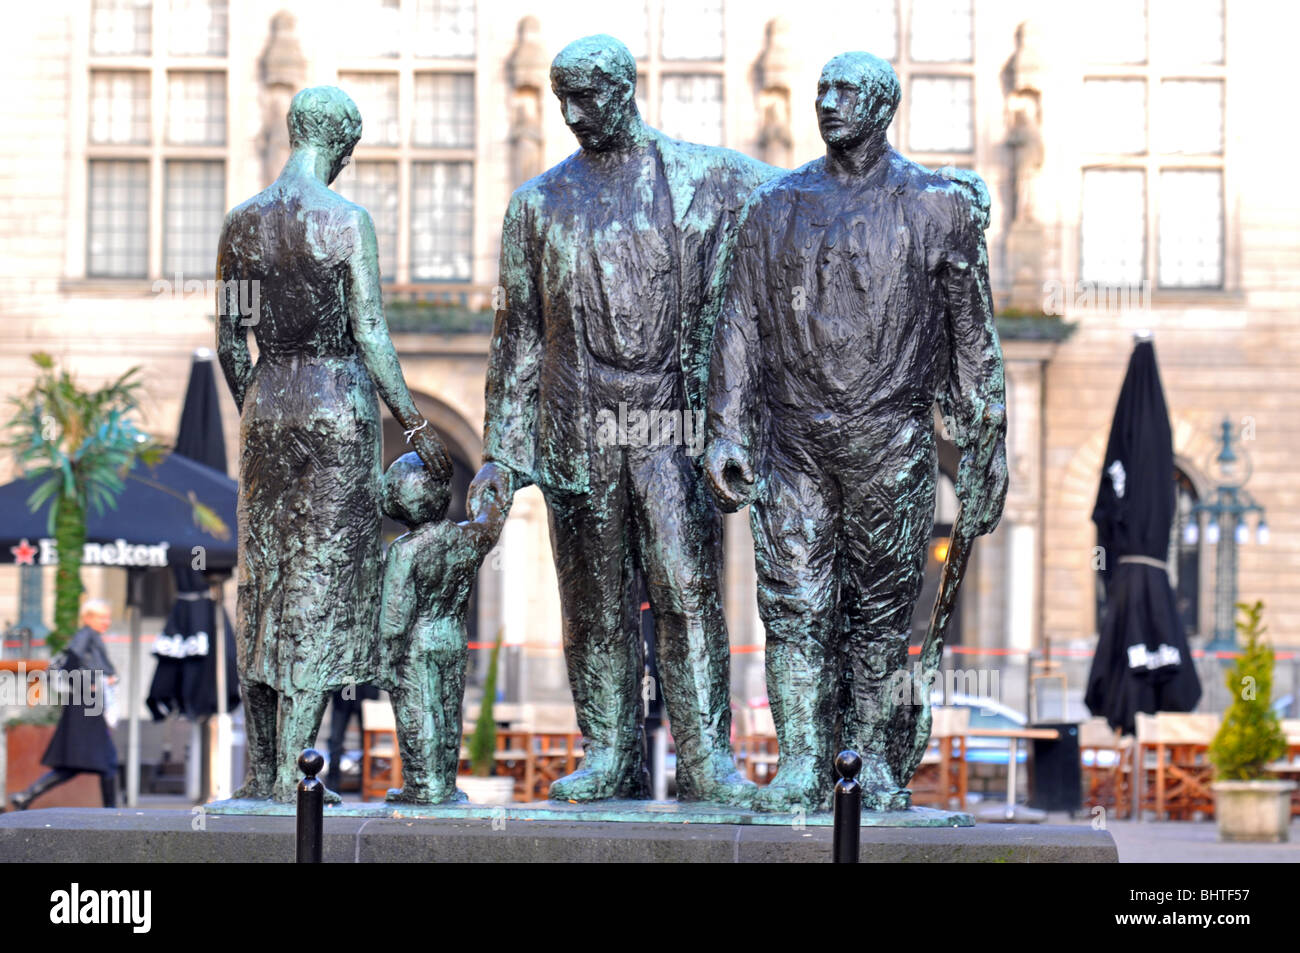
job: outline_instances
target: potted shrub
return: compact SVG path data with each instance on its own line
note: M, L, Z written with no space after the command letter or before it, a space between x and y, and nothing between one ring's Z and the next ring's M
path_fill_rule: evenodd
M1263 640L1262 601L1251 605L1240 603L1236 606L1243 617L1236 621L1243 647L1235 665L1227 674L1227 685L1233 700L1209 749L1209 758L1215 768L1216 817L1221 841L1286 842L1290 818L1290 793L1297 785L1293 782L1269 777L1268 765L1286 755L1286 742L1277 717L1270 707L1274 652Z
M478 718L468 744L471 774L458 776L457 784L468 796L471 803L486 804L510 803L514 800L514 779L508 776L495 776L496 727L494 711L499 655L502 644L504 629L499 629L491 654Z

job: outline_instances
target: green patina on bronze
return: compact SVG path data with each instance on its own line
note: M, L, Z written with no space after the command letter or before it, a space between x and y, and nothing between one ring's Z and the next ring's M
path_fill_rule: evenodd
M397 728L404 787L388 791L387 801L426 804L468 800L455 783L460 754L463 702L468 651L466 616L471 591L481 562L498 538L504 518L495 501L488 500L482 514L474 520L457 523L444 519L450 496L448 482L435 480L417 455L409 452L391 464L385 476L384 512L409 526L411 531L391 543L385 561L380 639L383 658L379 683L390 692Z
M679 797L747 805L755 788L736 771L730 740L729 647L720 599L721 517L688 447L604 439L597 417L621 405L647 412L702 413L718 288L711 280L720 249L749 193L779 171L735 152L672 140L644 124L635 105L636 63L620 41L601 35L580 39L563 49L551 65L552 88L582 149L514 192L504 218L500 275L507 297L494 326L487 381L483 467L469 490L472 514L491 496L506 506L516 490L538 484L547 502L563 612L565 655L580 728L587 743L583 769L551 786L551 798L576 801L646 797L642 664L637 573L644 575L655 620L660 683L676 742Z
M943 635L973 537L992 531L1000 517L1007 487L1003 366L991 305L985 240L990 197L978 175L952 168L933 172L900 156L885 136L901 94L891 65L864 52L832 58L821 73L816 104L826 155L757 189L748 202L714 283L726 292L713 343L705 467L723 507L751 506L760 611L765 624L768 691L780 749L778 773L755 799L759 810L815 809L828 803L833 753L848 748L863 755L864 809L895 812L909 807L908 783L930 736L929 686L937 670ZM908 672L908 637L933 522L937 469L933 408L937 398L961 455L955 487L960 507L950 556L919 672Z
M381 435L377 397L382 397L437 480L448 480L452 468L440 440L419 414L406 386L384 322L375 235L369 213L327 188L348 160L362 130L356 105L339 89L319 86L295 95L287 118L292 152L276 183L228 213L218 252L218 353L240 413L238 608L236 630L239 667L245 706L250 772L239 797L293 800L300 752L314 743L330 691L376 679L379 673ZM246 338L251 327L258 346L258 362L253 366ZM250 314L240 303L257 302Z
M672 801L608 800L593 804L578 804L554 801L495 805L459 802L436 804L400 804L369 802L349 802L326 809L326 817L348 817L458 820L503 823L516 822L607 822L668 824L713 824L793 828L796 832L806 827L830 827L834 821L830 812L802 812L768 813L716 804ZM969 813L917 807L907 811L863 811L861 818L862 827L973 827L975 821ZM226 800L207 805L206 812L217 815L292 815L295 807L259 801Z

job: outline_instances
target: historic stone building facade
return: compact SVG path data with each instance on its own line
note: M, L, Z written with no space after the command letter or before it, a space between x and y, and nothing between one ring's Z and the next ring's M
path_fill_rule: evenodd
M866 49L893 60L904 89L892 141L917 162L975 168L995 197L988 238L998 310L1005 315L1012 483L1002 527L978 546L961 613L962 644L1012 653L1052 645L1086 649L1096 629L1091 514L1107 430L1135 329L1154 331L1188 500L1211 489L1206 467L1222 417L1246 424L1254 494L1267 509L1271 543L1242 548L1240 594L1265 599L1277 641L1300 645L1300 445L1290 424L1300 393L1292 365L1300 348L1300 198L1279 168L1296 154L1296 131L1269 106L1284 90L1271 68L1286 61L1297 18L1280 6L1229 0L1095 0L1087 5L1006 0L890 0L802 5L776 0L55 0L10 15L7 58L0 281L0 395L16 394L30 379L29 352L48 349L89 382L141 363L149 383L148 425L165 439L175 428L192 350L213 344L212 260L224 210L268 184L288 150L283 117L295 88L330 82L351 91L363 114L364 138L336 188L370 208L377 229L390 317L408 383L468 473L479 465L484 369L502 215L512 188L576 148L548 89L548 61L567 40L595 31L618 35L639 59L642 115L672 135L729 146L782 165L799 165L822 152L812 106L820 65L843 49ZM481 574L477 629L482 638L504 625L512 657L509 681L540 697L566 693L559 651L559 612L541 495L521 493L500 545ZM728 521L727 608L736 647L761 646L747 522ZM1182 553L1200 585L1182 587L1201 633L1210 628L1214 552L1204 543ZM762 693L760 652L737 652L737 693ZM0 567L0 622L15 618L15 570ZM234 407L223 392L231 460L238 432ZM954 505L949 493L936 518L936 553ZM120 597L121 582L107 572L91 584Z

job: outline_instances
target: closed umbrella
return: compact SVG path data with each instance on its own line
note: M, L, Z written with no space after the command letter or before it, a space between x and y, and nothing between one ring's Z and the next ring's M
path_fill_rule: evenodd
M1102 571L1106 587L1106 606L1084 700L1093 715L1104 716L1112 727L1132 734L1137 712L1191 711L1200 699L1201 689L1169 579L1167 562L1176 503L1171 429L1153 344L1148 335L1139 336L1130 359L1111 427L1093 518L1104 557Z
M217 655L224 655L226 710L233 710L239 703L233 632L227 615L210 596L209 574L195 569L191 563L171 567L178 595L152 651L158 662L147 702L153 717L160 720L173 710L193 720L218 714ZM224 474L227 463L211 349L203 348L195 352L173 452ZM228 572L228 566L209 566L218 580ZM217 653L217 637L225 639L225 653Z

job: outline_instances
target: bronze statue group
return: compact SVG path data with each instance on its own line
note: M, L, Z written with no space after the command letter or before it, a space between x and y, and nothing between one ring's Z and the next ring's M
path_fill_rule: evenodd
M581 769L551 785L552 799L575 801L649 797L642 715L638 574L644 577L655 622L657 661L677 756L677 797L766 811L817 810L828 801L835 751L859 751L866 809L907 809L907 784L930 727L924 692L897 692L932 525L937 471L933 407L938 400L963 459L956 485L962 525L974 536L996 527L1006 493L1003 361L993 321L985 243L989 195L973 172L926 169L893 151L884 135L901 98L893 67L868 53L843 53L824 66L815 100L826 155L788 172L728 150L676 141L645 125L636 109L636 63L621 42L602 34L573 41L552 62L551 85L580 150L516 190L504 215L498 307L487 371L483 466L469 487L467 522L446 521L451 469L443 446L408 394L383 318L374 229L368 213L328 189L361 135L356 105L332 86L300 91L287 117L293 153L278 181L228 215L219 250L219 286L228 297L241 281L260 281L260 311L251 319L219 301L218 352L241 413L238 647L250 746L249 780L236 797L292 799L297 755L314 740L329 692L349 683L379 682L392 693L405 782L389 799L430 804L464 799L455 786L467 652L464 618L474 577L521 488L536 484L546 501L561 601L565 659L585 751ZM760 789L738 772L731 744L729 645L721 601L722 514L750 505L769 696L781 757L773 782ZM596 440L597 418L620 407L706 419L704 454L680 441ZM412 449L381 475L378 397L394 412ZM411 527L380 559L381 511ZM252 367L246 337L251 327L260 355Z

